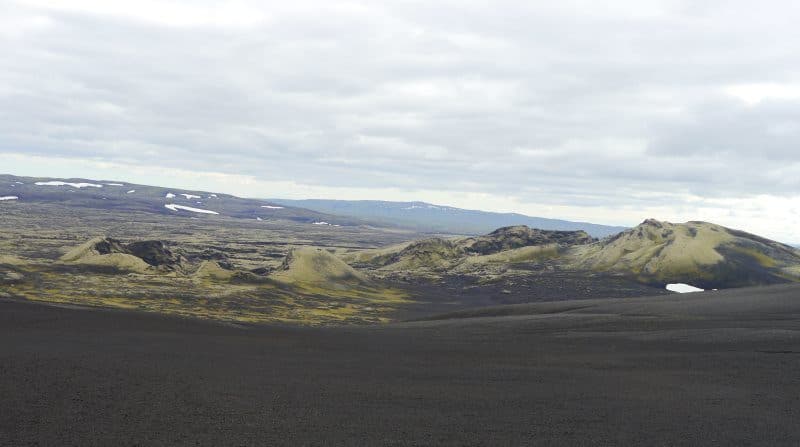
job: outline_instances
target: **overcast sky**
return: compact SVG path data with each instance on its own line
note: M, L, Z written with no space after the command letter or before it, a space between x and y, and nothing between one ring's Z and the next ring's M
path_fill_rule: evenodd
M790 1L626 1L608 2L582 1L311 1L251 2L71 0L67 2L0 0L0 173L100 178L219 191L254 197L420 200L474 209L521 212L532 215L631 225L649 217L675 221L709 220L791 242L800 242L800 2Z

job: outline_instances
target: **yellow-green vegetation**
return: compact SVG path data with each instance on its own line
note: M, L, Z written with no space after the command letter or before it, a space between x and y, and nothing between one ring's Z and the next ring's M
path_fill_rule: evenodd
M113 253L101 254L97 249L98 244L102 243L107 239L102 237L96 237L78 246L67 251L60 259L63 262L67 263L88 265L98 267L108 267L127 272L144 273L155 270L141 258L125 253Z
M306 325L333 324L359 324L389 321L397 306L408 302L406 294L399 290L382 287L376 284L345 289L331 288L310 283L286 284L266 279L250 283L238 281L215 263L206 260L201 275L159 274L120 274L80 271L54 271L46 264L30 264L26 266L26 277L36 279L4 286L11 296L52 303L127 309L245 323L286 323Z
M304 247L290 250L280 270L270 276L274 280L290 284L306 284L337 289L346 289L354 286L366 284L368 281L366 277L326 250L312 247Z
M76 264L81 264L102 267L111 267L119 270L128 272L145 273L153 269L148 264L141 259L131 255L119 253L114 253L103 255L91 255L83 257L72 262Z
M475 255L464 258L459 267L466 266L473 266L496 263L509 264L528 262L541 261L555 258L559 256L559 247L555 244L547 244L549 245L523 247L504 251L497 253L486 255Z
M405 243L395 244L381 248L361 250L349 250L348 252L340 254L340 258L345 262L349 264L382 264L384 259L387 259L400 252L414 242L403 242Z
M778 262L777 260L772 258L763 252L753 247L747 247L731 245L730 250L737 252L750 257L756 261L760 266L768 268L772 268L777 266Z
M223 268L218 261L206 260L201 263L199 267L193 275L196 278L201 279L218 280L223 281L232 279L236 273L231 270Z
M26 263L25 261L16 257L8 255L0 255L0 265L9 265L13 266L16 265L22 265Z
M446 239L434 238L417 241L407 246L397 254L390 257L387 263L381 268L388 271L403 271L423 269L427 270L440 271L450 268L464 253L455 241Z
M650 220L639 226L623 233L612 240L574 248L571 254L574 261L593 270L612 270L664 277L680 274L700 272L703 266L711 266L721 261L725 258L715 249L723 243L732 240L732 236L722 227L708 223L692 222L685 224L675 224Z
M376 241L397 241L402 235L391 233L385 235L376 230L355 231L351 229L325 228L288 222L261 222L232 219L225 223L142 214L88 213L66 207L21 204L0 220L0 299L24 299L63 304L127 309L246 323L285 323L306 325L375 323L392 320L409 298L407 293L367 278L324 250L308 247L315 239L337 244L326 247L337 251L374 248ZM167 260L175 265L152 266L131 252L167 256L169 250L174 254ZM299 263L289 263L284 256L295 248ZM149 241L158 242L143 246L136 251L132 245ZM311 270L321 259L323 268L317 274ZM280 267L287 264L294 267L285 272ZM157 253L163 241L164 253ZM114 237L90 237L99 234ZM310 252L319 253L313 256L304 256Z
M106 239L103 237L95 237L73 248L68 248L66 253L61 256L59 260L66 262L76 262L88 257L96 256L100 255L99 251L96 249L97 245Z
M745 285L750 281L779 281L785 278L785 273L800 264L800 256L793 248L755 236L706 222L689 222L681 224L648 220L642 224L615 237L589 245L573 247L567 257L572 266L582 267L596 271L609 271L635 275L645 281L674 281L692 278L712 284Z
M548 287L557 294L590 294L609 280L626 284L704 280L706 287L729 287L800 279L800 254L790 247L712 224L697 222L683 224L649 221L615 237L595 242L583 232L548 232L520 226L503 228L482 237L430 238L404 243L399 235L370 229L323 228L289 222L275 223L237 219L218 221L134 214L87 214L64 207L19 203L0 222L0 296L69 304L132 309L237 322L275 322L299 324L355 324L388 321L420 307L413 300L427 301L428 287L443 286L455 304L460 298L456 288L480 297L480 287L490 286L505 293L533 293ZM110 235L89 240L87 235Z

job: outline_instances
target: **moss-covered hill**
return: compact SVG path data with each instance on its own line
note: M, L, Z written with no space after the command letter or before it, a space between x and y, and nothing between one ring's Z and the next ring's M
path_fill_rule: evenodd
M657 286L675 282L684 282L705 288L724 288L777 283L800 280L800 252L795 248L751 234L704 222L691 222L676 224L649 219L636 227L599 241L582 232L543 231L520 226L502 228L484 236L465 238L431 238L385 248L348 254L343 258L352 265L385 275L420 276L465 275L486 281L509 275L532 275L527 272L567 271L591 276L608 275L626 278L632 281Z
M751 234L710 223L696 221L678 224L648 219L638 226L617 235L589 245L573 247L566 259L572 267L595 271L612 272L632 276L643 282L665 283L670 282L687 282L703 288L722 288L775 283L800 280L800 252L795 248Z

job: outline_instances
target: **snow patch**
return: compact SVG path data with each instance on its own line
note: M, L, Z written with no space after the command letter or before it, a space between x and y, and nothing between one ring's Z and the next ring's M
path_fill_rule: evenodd
M125 186L124 184L118 183L107 183L104 185L111 186Z
M219 197L215 194L210 194L209 198L216 198Z
M263 219L260 217L256 217L257 222L258 221L262 221Z
M168 192L165 197L165 198L172 199L170 198L174 198L176 197L174 193Z
M182 210L196 213L211 214L217 215L220 213L213 211L196 208L185 206L174 204L164 204L165 208L175 211Z
M184 193L179 194L183 196L188 200L191 199L200 199L201 197L201 196Z
M703 292L705 289L698 288L687 284L681 283L676 283L672 284L666 284L666 290L679 293L684 293Z
M284 209L284 207L282 206L277 206L265 205L260 206L263 208L270 209Z
M314 222L311 224L316 225L330 225L332 224L322 221L318 221L320 222Z
M36 182L35 185L42 186L69 186L80 189L80 188L89 187L102 188L102 185L89 183L73 183L57 181L50 181L48 182Z
M134 193L137 191L135 190L130 190L125 193L128 194Z
M0 196L0 201L8 201L13 200L17 200L20 198L17 196Z

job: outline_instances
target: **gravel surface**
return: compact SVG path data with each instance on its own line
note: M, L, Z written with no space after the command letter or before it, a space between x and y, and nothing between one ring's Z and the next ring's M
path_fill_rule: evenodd
M777 287L638 299L545 303L475 311L440 320L361 328L238 327L132 312L56 307L0 299L0 445L15 445L680 445L800 445L800 287Z

